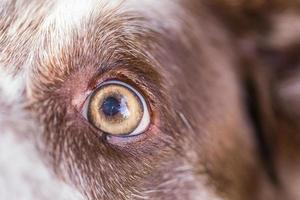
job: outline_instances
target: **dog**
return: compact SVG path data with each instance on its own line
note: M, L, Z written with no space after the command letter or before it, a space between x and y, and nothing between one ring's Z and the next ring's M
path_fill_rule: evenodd
M1 130L0 149L0 199L66 199L75 200L144 199L229 200L299 199L300 174L298 153L300 139L298 135L299 97L299 65L298 58L300 21L299 3L295 1L275 1L171 0L152 1L148 0L73 0L1 0L0 5L0 123Z

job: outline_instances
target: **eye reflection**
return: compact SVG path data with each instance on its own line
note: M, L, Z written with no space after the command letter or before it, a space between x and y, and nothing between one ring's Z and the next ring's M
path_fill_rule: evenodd
M119 100L114 97L110 96L111 97L106 98L103 103L101 107L103 113L107 116L112 117L120 113L124 116L122 117L127 117L129 116L129 112L127 108L126 101L125 103L124 99Z
M97 128L102 131L108 134L117 136L136 135L141 133L145 131L148 127L150 123L150 117L148 109L147 104L143 96L135 89L131 86L123 82L113 80L115 81L108 81L101 84L92 94L88 100L87 111L87 118L90 123Z

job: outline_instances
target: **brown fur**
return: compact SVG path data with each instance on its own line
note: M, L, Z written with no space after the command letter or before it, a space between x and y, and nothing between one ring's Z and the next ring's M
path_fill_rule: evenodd
M89 199L210 199L214 198L235 200L270 199L297 199L295 190L289 184L289 180L295 181L299 173L292 162L297 159L299 139L296 135L298 129L296 116L284 107L285 96L277 91L282 79L290 79L290 74L282 78L281 73L295 56L291 56L298 48L275 46L268 40L274 33L278 8L286 8L286 13L290 12L290 1L285 4L275 2L269 6L263 2L233 4L229 2L211 1L191 1L170 2L175 12L154 11L128 10L122 4L112 9L99 7L99 12L90 15L69 32L67 42L56 36L61 27L52 24L46 28L42 25L47 15L47 10L52 8L52 2L31 1L18 5L13 1L0 10L0 58L1 64L17 75L26 71L26 93L22 98L27 104L26 111L35 117L37 126L43 129L42 133L33 133L41 137L40 152L57 176L78 189ZM140 90L149 103L152 119L150 129L138 136L124 139L107 137L104 133L94 128L81 116L80 109L87 93L91 92L97 84L109 79L118 79L129 83ZM252 116L247 107L252 100L258 112ZM271 61L274 55L281 60L275 62L283 65L276 67ZM26 18L19 20L22 15L21 8L29 11ZM289 167L293 168L291 176L284 171ZM254 16L245 14L245 10L250 11ZM13 27L16 34L8 34ZM297 9L293 6L292 11L297 13ZM294 70L297 65L288 69Z

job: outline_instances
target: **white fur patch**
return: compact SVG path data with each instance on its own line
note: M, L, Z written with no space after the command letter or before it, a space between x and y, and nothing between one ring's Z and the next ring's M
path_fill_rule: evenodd
M25 87L24 77L21 75L15 76L8 72L4 67L0 65L0 93L2 102L4 101L8 103L6 104L14 102L20 99L23 91L24 91Z
M274 16L273 19L274 24L275 24L273 33L269 39L272 45L279 48L288 46L294 44L294 43L299 41L300 37L300 26L299 15L298 13L294 13L284 12L286 13L282 13L279 15Z
M32 144L27 141L18 139L11 130L5 128L0 120L1 133L0 134L0 200L81 200L85 199L79 194L79 192L59 181L50 173L48 168L42 163Z
M123 0L107 0L103 1L95 0L75 0L71 1L65 0L57 0L47 16L46 17L41 29L40 32L42 34L46 31L50 31L53 40L50 42L55 43L67 42L72 35L72 31L83 27L79 26L90 17L99 12L99 10L104 8L110 9L114 8L120 4Z

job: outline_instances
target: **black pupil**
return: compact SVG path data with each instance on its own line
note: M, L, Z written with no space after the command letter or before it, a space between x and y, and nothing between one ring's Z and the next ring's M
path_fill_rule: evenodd
M121 104L120 106L120 101L117 99L113 97L109 97L105 99L101 107L102 111L105 115L110 117L114 116L120 112Z

